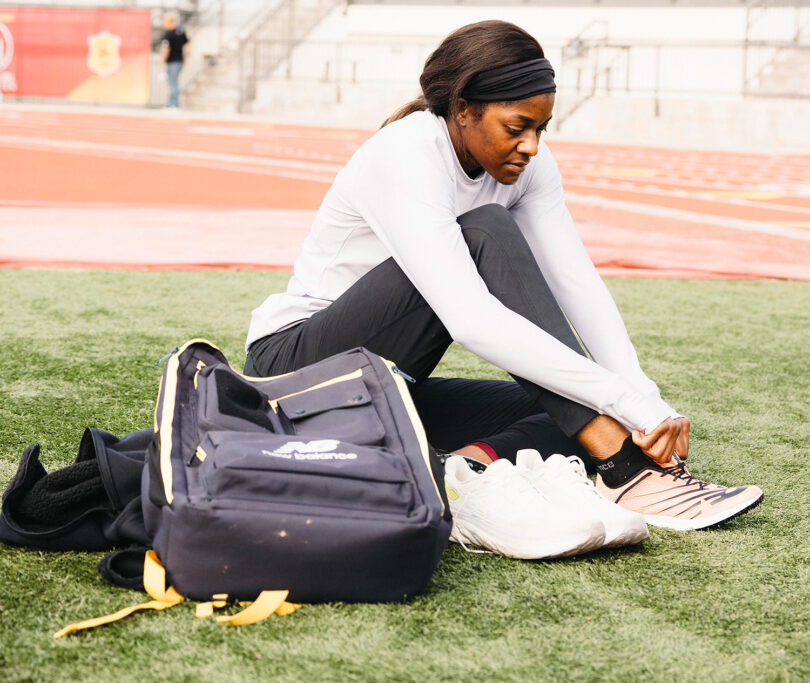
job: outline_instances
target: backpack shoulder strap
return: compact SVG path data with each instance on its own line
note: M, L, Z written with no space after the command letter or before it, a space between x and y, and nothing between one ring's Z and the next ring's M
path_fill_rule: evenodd
M166 588L166 572L154 550L148 550L145 555L143 581L145 590L153 599L147 602L127 607L105 616L90 619L69 625L54 634L54 638L59 638L79 631L93 628L120 620L137 611L146 610L163 610L178 604L185 599L170 586ZM254 602L239 604L248 606L236 614L217 617L217 621L226 625L236 626L256 623L274 614L286 617L302 605L286 602L288 591L282 591L262 591ZM196 617L206 617L212 615L214 607L223 607L229 605L226 595L216 595L212 602L198 604Z
M173 606L182 602L184 598L171 587L165 588L165 571L153 550L148 550L145 556L144 569L144 587L153 600L121 609L112 614L87 620L69 625L54 634L54 638L59 638L72 633L117 621L139 610L162 610Z

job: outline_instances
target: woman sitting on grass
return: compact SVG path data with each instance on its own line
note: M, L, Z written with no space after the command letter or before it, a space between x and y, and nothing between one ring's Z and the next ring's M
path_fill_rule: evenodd
M337 176L318 211L286 293L272 295L254 311L247 341L246 373L266 376L291 371L352 347L363 346L391 360L416 380L411 393L433 447L492 465L483 475L448 467L448 485L456 526L453 537L504 551L496 536L517 538L504 552L518 556L539 552L514 550L541 525L534 513L553 517L561 535L574 533L564 522L574 515L572 506L554 502L555 516L537 500L554 501L554 480L578 486L562 486L562 498L581 494L598 504L605 526L633 527L627 534L614 528L601 543L636 542L647 535L626 513L616 525L575 458L540 459L524 449L582 455L596 465L598 492L621 507L641 514L648 523L678 529L704 528L753 508L763 497L757 486L727 488L694 479L681 462L688 454L690 422L663 400L657 387L643 372L614 301L586 253L565 204L559 170L541 135L551 120L555 96L554 72L537 41L517 26L496 20L465 26L448 36L428 59L421 76L422 96L397 111L355 154ZM512 375L515 382L429 377L453 340ZM568 548L572 553L594 545L593 541Z

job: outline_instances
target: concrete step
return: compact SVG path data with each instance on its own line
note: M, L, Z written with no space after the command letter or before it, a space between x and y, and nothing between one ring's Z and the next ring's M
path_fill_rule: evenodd
M295 45L308 36L313 29L336 8L336 0L296 0L291 13L286 6L270 15L263 26L254 34L254 39L243 45L244 55L232 47L221 50L214 64L200 74L187 87L189 104L209 112L209 107L220 107L224 101L238 103L240 97L239 86L240 74L245 77L254 72L258 80L267 77L288 58L291 45ZM247 104L243 102L241 106L244 111Z
M773 63L765 70L763 75L759 80L759 90L771 93L783 93L787 95L810 95L810 51L794 50L785 50L782 54L777 56Z
M223 115L227 116L239 113L247 113L245 112L240 112L235 103L213 102L215 101L197 102L193 101L189 102L183 100L183 109L191 111L204 113L208 114Z
M183 93L183 98L186 105L203 108L209 106L217 106L221 105L236 106L239 100L239 93L237 89L233 88L217 88L193 92Z

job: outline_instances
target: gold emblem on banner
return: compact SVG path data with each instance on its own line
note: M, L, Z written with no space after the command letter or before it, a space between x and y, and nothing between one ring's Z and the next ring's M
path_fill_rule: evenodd
M100 76L107 76L117 72L121 65L120 50L121 38L105 30L87 37L88 47L87 65L90 71Z

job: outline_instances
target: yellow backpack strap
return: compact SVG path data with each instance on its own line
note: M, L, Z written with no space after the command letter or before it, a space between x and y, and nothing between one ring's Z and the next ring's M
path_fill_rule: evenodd
M302 605L298 603L292 603L285 600L276 608L275 613L280 616L286 616L293 613L298 609L302 607Z
M144 587L153 600L121 609L112 614L87 620L69 625L54 634L56 638L123 619L136 611L145 610L162 610L178 604L185 599L171 587L166 588L166 577L165 570L153 550L149 550L146 554L144 564ZM302 605L286 602L288 591L283 591L263 591L257 598L239 613L228 616L217 616L217 622L234 626L256 623L275 613L282 617L292 613ZM212 616L214 609L228 606L227 594L215 594L210 602L199 603L196 608L196 617L201 618Z
M137 611L144 610L162 610L173 606L182 602L184 598L171 587L165 588L165 570L153 550L149 550L146 554L144 565L144 587L153 600L121 609L112 614L87 620L69 625L54 634L55 639L73 633L117 621Z
M217 616L217 622L224 624L234 626L244 625L256 623L275 613L281 616L293 613L301 605L285 602L289 591L264 591L260 593L256 600L239 613L228 616Z
M285 601L289 591L283 590L281 591L263 591L254 602L240 602L239 605L249 605L240 612L229 616L217 616L217 621L225 625L236 626L256 623L270 616L274 613L283 616L291 614L302 605ZM197 604L196 615L199 619L212 616L215 608L225 607L228 603L226 594L216 594L211 601Z
M212 616L215 608L221 608L227 606L228 602L227 603L228 594L214 594L210 602L201 602L196 605L195 614L196 618L206 618Z

